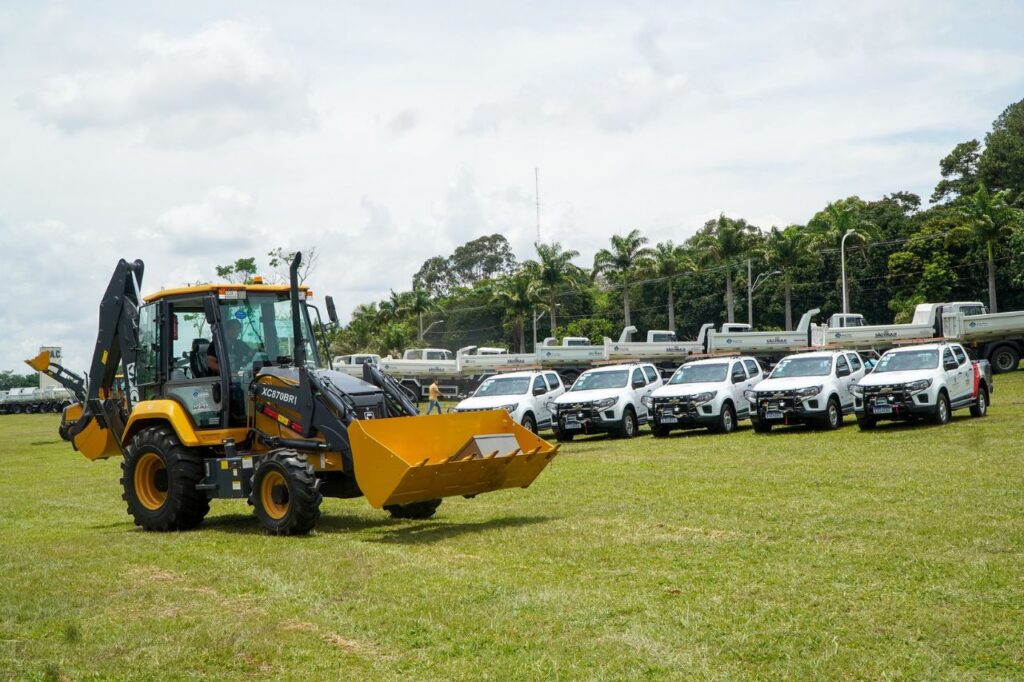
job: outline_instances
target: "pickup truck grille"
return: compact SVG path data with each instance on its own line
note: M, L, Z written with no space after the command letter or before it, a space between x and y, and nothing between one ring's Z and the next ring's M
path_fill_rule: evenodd
M559 420L569 416L579 420L588 419L594 420L600 418L599 412L595 407L593 402L577 402L579 403L563 404L557 405L557 416Z
M655 398L653 402L653 408L655 413L659 415L663 414L679 416L689 415L696 416L696 405L689 396L681 396L683 397L661 398Z
M888 385L864 387L863 399L866 404L870 405L874 404L909 405L913 404L912 396L907 392L904 385L896 384L892 385Z
M796 392L791 390L784 391L763 391L757 393L757 405L760 410L782 410L795 409L801 406L801 401L796 396Z

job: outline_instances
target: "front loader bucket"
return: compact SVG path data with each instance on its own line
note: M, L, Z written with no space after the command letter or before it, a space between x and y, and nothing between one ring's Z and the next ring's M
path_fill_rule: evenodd
M354 421L348 427L356 481L372 507L409 503L456 495L474 495L505 488L528 487L557 453L557 449L512 420L506 411L502 410Z

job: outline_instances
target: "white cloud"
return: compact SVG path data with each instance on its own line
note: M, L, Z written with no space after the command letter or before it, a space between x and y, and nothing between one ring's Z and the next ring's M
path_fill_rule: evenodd
M27 94L21 101L40 120L70 133L90 129L140 129L151 141L166 145L214 143L253 131L293 131L310 129L314 120L303 72L278 42L269 28L223 20L181 39L154 32L141 37L123 65L91 70L75 70L47 78L38 90Z

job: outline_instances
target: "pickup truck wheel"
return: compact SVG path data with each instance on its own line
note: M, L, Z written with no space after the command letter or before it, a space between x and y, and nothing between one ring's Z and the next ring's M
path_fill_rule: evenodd
M558 430L555 434L557 442L572 442L574 434L565 432Z
M857 420L858 426L861 431L873 430L877 423L875 419L870 416L866 415L864 416L857 416Z
M522 426L534 434L538 433L537 432L537 426L536 421L534 417L531 413L527 413L523 418L522 422Z
M769 433L772 429L772 423L764 422L756 418L752 418L752 422L755 433Z
M667 437L670 433L670 428L658 424L654 421L651 421L651 427L652 433L654 437L659 438Z
M1003 373L1016 370L1020 361L1020 355L1012 346L1004 345L997 348L990 354L990 359L994 373Z
M711 428L712 432L727 434L735 430L736 420L735 411L731 402L725 402L722 407L719 419Z
M979 387L979 394L974 404L970 408L970 414L974 417L983 417L987 414L988 406L988 389L983 385Z
M950 420L950 414L949 399L944 389L939 393L937 403L932 414L932 423L939 425L944 425Z
M826 415L821 425L828 430L836 430L842 425L843 419L842 409L838 399L833 396L829 399L826 410Z
M618 430L618 435L623 438L633 438L637 433L638 427L638 423L636 415L632 407L627 406L624 410L621 424Z

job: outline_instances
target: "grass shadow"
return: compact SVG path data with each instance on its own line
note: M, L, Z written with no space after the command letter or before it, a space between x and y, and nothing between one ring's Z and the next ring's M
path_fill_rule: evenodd
M58 444L62 441L59 440L52 440L48 441L39 441L31 442L29 446L41 446Z

